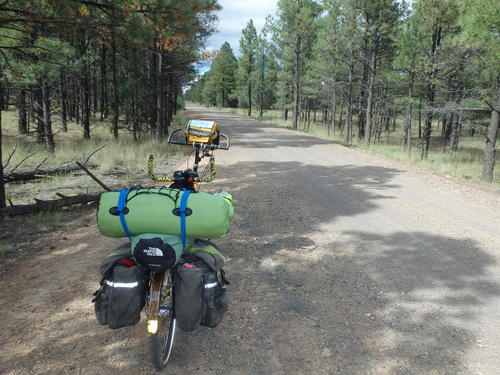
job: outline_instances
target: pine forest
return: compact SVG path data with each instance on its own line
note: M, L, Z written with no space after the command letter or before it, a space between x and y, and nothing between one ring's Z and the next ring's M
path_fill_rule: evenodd
M271 121L281 126L315 132L342 143L366 148L379 147L393 156L429 163L436 158L449 164L474 163L478 165L477 177L488 183L494 181L495 152L499 120L500 97L500 3L495 0L415 0L411 4L393 0L279 0L277 14L268 17L262 30L258 33L251 19L243 29L238 51L232 51L228 43L222 45L209 71L202 75L185 95L190 100L213 106L243 108L242 113ZM473 178L468 173L458 177Z

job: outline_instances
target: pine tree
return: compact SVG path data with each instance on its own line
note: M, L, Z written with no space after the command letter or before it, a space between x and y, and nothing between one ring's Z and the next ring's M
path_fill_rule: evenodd
M299 114L301 110L301 98L302 80L304 75L305 61L311 52L316 33L316 21L321 12L321 8L319 4L312 0L280 0L278 3L278 18L273 26L274 39L280 50L283 64L287 66L283 70L291 72L293 107L292 127L297 128L298 124Z
M255 69L250 78L253 83L254 91L255 101L259 110L259 117L262 117L265 109L270 109L276 100L276 90L278 66L273 56L272 48L267 40L267 36L264 30L257 38L255 64Z
M491 110L491 116L486 137L486 144L484 150L484 158L481 179L487 182L492 182L495 164L496 142L500 118L500 6L497 0L461 0L459 4L461 12L459 22L463 29L462 33L460 37L463 42L476 50L475 56L478 70L482 73L481 76L487 82L486 89L481 94L485 99L487 104Z
M236 90L236 77L238 66L237 61L228 42L225 42L222 46L210 69L210 73L205 88L205 96L215 97L216 104L223 107L227 106L236 107L237 105Z
M252 87L253 81L251 78L256 68L255 66L257 42L257 33L252 20L250 20L242 31L242 37L239 42L241 56L238 61L239 65L238 78L241 93L240 97L248 104L248 116L251 116L252 109L253 85Z

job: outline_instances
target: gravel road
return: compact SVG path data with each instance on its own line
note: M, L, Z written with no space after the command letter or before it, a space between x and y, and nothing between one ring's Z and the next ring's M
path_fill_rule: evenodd
M203 187L206 192L223 188L233 194L236 214L231 233L218 243L232 259L226 269L231 282L231 309L222 324L214 330L202 329L190 334L179 332L172 361L164 374L326 374L455 374L494 375L500 373L500 195L428 171L284 129L274 128L254 120L190 105L190 118L217 120L233 141L231 150L217 153L218 180ZM114 332L97 324L90 299L99 279L97 267L106 251L124 241L100 237L95 226L95 213L84 210L61 224L61 229L39 239L41 249L13 263L0 277L0 374L107 374L132 375L153 373L144 323Z

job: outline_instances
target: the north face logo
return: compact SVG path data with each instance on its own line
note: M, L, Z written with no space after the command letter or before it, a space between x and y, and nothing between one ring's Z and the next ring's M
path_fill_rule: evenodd
M158 248L150 247L146 249L144 249L144 253L148 256L162 256L164 255L162 251Z

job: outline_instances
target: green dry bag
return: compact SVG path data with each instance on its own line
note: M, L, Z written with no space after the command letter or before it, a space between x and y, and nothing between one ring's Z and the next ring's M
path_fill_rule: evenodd
M153 233L177 235L181 236L180 202L184 193L182 190L166 188L134 189L128 193L122 212L128 230L132 236L147 233ZM233 212L232 204L228 199L203 192L194 192L189 195L187 203L185 222L187 237L202 238L220 238L228 232ZM116 238L127 236L120 220L120 213L118 209L118 203L120 192L106 192L101 195L97 216L98 228L103 235Z

